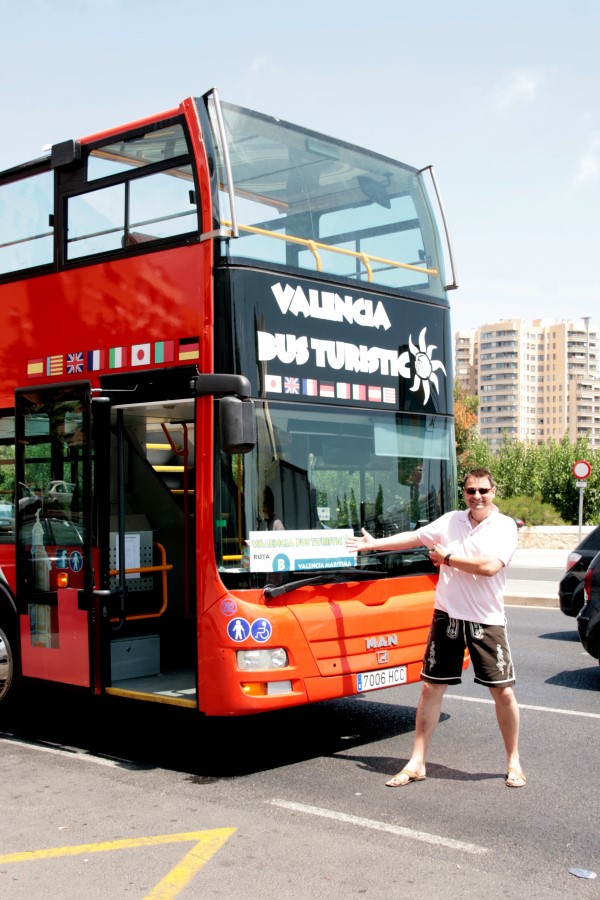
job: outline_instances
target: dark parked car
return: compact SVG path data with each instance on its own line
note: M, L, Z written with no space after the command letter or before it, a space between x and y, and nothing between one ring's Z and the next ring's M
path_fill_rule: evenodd
M591 561L600 550L600 526L597 527L587 535L567 557L567 567L559 585L559 598L561 611L568 616L576 616L584 604L583 585L584 576Z
M577 624L580 640L585 650L593 657L598 659L600 650L600 553L598 553L591 562L585 574L583 583L585 604L577 616Z

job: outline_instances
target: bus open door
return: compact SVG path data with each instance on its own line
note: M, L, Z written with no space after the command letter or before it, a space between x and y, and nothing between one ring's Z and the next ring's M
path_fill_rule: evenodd
M20 637L20 668L23 676L87 687L92 684L91 664L93 579L91 511L91 393L89 383L64 384L18 389L15 394L17 482L29 486L35 502L17 502L16 555L18 623Z

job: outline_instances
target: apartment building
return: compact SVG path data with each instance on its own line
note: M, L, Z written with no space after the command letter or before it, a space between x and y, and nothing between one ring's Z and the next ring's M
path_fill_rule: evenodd
M479 397L478 431L494 450L503 442L504 434L519 440L541 443L550 439L559 440L567 433L571 442L582 436L587 436L593 449L600 448L600 386L598 334L587 318L576 321L558 321L539 319L530 323L520 319L503 320L466 331L458 331L455 336L455 376L466 391Z

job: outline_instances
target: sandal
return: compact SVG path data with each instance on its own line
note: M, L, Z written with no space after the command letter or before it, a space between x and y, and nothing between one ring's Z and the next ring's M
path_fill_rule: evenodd
M505 783L507 787L517 788L525 786L526 782L526 777L524 773L515 769L509 769L505 777Z
M395 787L401 787L417 781L425 780L426 775L419 775L411 770L406 768L400 772L388 781L386 782L386 786Z

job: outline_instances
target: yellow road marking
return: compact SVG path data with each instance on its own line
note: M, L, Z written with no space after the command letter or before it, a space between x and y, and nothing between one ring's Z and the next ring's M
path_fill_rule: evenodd
M196 844L150 893L143 900L172 900L184 887L188 885L198 871L220 848L236 829L220 829L210 832L205 832L202 839Z
M46 859L53 859L84 854L130 849L191 841L196 841L195 845L182 859L147 896L144 900L171 900L186 886L205 863L209 861L212 857L235 831L235 828L223 828L211 830L162 835L53 848L0 855L0 864Z

